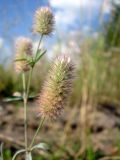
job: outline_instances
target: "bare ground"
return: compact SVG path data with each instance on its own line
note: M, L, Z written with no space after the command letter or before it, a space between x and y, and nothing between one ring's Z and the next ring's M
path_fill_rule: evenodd
M118 149L117 145L120 145L120 108L116 106L106 104L102 105L104 104L98 106L96 111L95 113L91 113L90 118L90 130L91 132L90 137L92 140L93 145L95 150L101 150L106 155L113 155L117 153ZM24 128L23 107L16 107L15 104L9 104L1 103L0 106L0 139L1 143L3 141L7 146L16 148L20 148L24 146ZM76 117L73 117L69 124L69 128L67 132L66 131L66 124L68 125L69 114L70 115L72 115L73 110L67 108L64 113L64 114L59 120L51 122L50 121L46 121L45 125L42 130L41 134L38 135L36 141L45 141L54 143L58 142L58 144L60 144L62 139L70 137L72 139L78 138L79 140L80 133L77 132L78 122ZM39 107L35 106L34 102L29 103L28 114L28 133L29 143L31 139L31 138L36 130L40 120L37 116L36 118L36 112L37 114ZM79 109L77 107L74 115L78 116L77 115ZM67 134L67 137L65 137L65 134Z

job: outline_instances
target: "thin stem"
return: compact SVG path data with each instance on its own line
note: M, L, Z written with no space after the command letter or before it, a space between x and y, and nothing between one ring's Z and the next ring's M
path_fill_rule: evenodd
M41 35L40 38L36 52L35 59L37 58L37 54L42 41L43 35Z
M23 97L24 99L24 95L26 91L26 87L25 78L25 74L23 72L22 76L23 86Z
M45 117L43 117L40 122L38 127L35 133L31 143L30 146L30 150L33 145L35 140L35 139L39 132L42 127L45 120Z
M29 92L31 80L33 68L31 68L29 72L28 82L26 86L26 82L25 76L24 72L22 76L23 82L23 93L24 107L24 129L25 143L25 148L27 154L28 146L27 129L27 124L28 126L27 121L27 105L29 94Z
M29 96L29 92L31 81L33 69L34 66L30 69L29 74L27 86L26 83L25 73L22 74L23 88L23 94L24 108L24 131L25 145L25 151L27 155L28 149L28 144L27 129L27 103ZM43 118L43 121L41 121L40 125L37 130L34 136L30 146L32 146L34 143L34 141L39 131L42 126L44 120ZM43 37L43 35L41 35L40 39L36 52L35 59L37 58L37 54Z
M27 101L29 97L29 93L31 81L33 69L32 67L29 72L28 82L27 87L26 96L27 94Z
M26 90L26 86L25 73L22 74L23 86L23 94L24 108L24 131L25 143L25 147L27 153L27 101Z

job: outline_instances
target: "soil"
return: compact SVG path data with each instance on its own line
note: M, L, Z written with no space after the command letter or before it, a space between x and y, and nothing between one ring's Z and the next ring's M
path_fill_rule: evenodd
M116 106L112 105L104 104L99 104L95 112L90 114L90 130L91 132L90 137L91 137L94 148L97 152L97 150L103 151L105 155L113 155L117 153L118 151L118 147L116 146L120 145L120 108ZM20 148L24 146L24 120L23 115L24 115L22 103L17 108L15 104L1 103L0 106L0 141L5 143L7 146L16 148ZM45 124L45 125L42 130L41 134L38 135L36 141L44 141L44 139L47 141L51 141L51 139L53 143L59 139L63 136L65 131L64 127L65 127L69 118L70 112L72 113L72 110L67 108L64 113L64 114L59 120L53 121L52 122L48 121ZM40 120L40 118L36 116L39 110L39 108L33 103L35 102L31 102L29 103L28 112L28 135L29 143L35 131L36 130ZM78 124L77 120L75 117L70 123L70 134L74 136L78 126ZM75 112L78 113L78 107Z

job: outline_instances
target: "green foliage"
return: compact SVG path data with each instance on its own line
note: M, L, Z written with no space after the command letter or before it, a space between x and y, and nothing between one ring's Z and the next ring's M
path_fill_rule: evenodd
M112 6L112 11L109 22L107 23L106 28L106 34L105 41L106 39L105 44L106 48L109 49L112 47L119 47L120 45L120 37L119 39L120 35L120 5L117 4L117 6L113 1Z
M0 95L8 96L12 94L14 89L14 80L12 72L10 69L4 69L1 65L0 67Z
M119 52L115 51L110 53L104 50L104 48L105 40L103 36L98 36L100 37L96 40L89 39L84 42L81 46L81 57L76 59L80 65L78 67L76 79L75 83L73 89L74 87L73 93L71 97L71 107L75 104L80 104L81 101L84 93L85 93L88 98L88 100L91 99L97 103L99 103L106 102L120 105L120 100L119 102L120 96L120 80L119 82L120 76L120 65L119 60L120 62L120 56Z
M87 160L95 160L95 154L92 146L88 146L87 151Z
M15 73L14 68L10 67L6 68L3 68L5 67L1 65L0 68L0 97L10 97L12 96L14 92L18 92L22 93L22 87L21 78L21 74L19 75ZM44 56L43 58L42 56L41 62L37 64L35 69L34 70L32 81L34 82L30 85L30 90L33 95L35 95L39 92L42 85L44 79L47 72L48 64L48 60L46 56L44 54ZM43 52L40 54L39 52L39 59L42 55L43 56ZM28 79L28 74L27 77Z
M11 160L12 158L10 149L5 149L7 150L4 150L3 156L5 160Z
M45 150L45 151L49 150L49 146L45 143L42 143L42 142L32 147L31 150L38 149Z

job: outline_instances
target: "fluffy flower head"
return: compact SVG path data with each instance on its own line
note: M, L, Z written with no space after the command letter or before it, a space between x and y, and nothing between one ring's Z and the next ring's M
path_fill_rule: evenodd
M49 71L47 79L44 85L41 93L38 99L39 111L40 115L54 119L58 117L60 115L63 108L66 104L72 87L73 78L74 73L73 75L74 68L69 56L63 55L58 57L52 63L50 71Z
M28 71L30 67L29 66L24 58L27 56L32 56L32 42L29 38L21 37L16 40L15 51L16 52L15 57L15 61L16 59L15 64L15 68L16 72L19 72L17 73L24 71L22 72Z
M35 13L34 21L33 30L34 33L38 33L42 35L47 35L51 34L54 28L54 17L52 12L50 8L48 7L41 7L43 8L38 8Z

